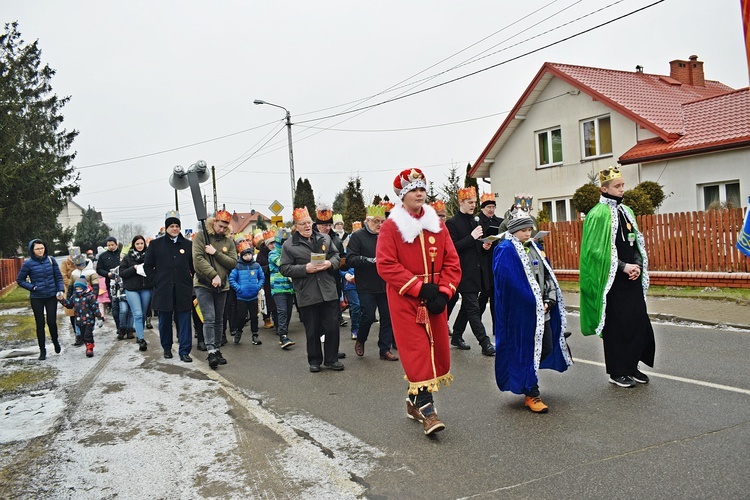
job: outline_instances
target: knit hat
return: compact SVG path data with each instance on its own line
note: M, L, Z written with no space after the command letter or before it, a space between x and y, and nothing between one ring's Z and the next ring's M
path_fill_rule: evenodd
M328 224L332 223L333 213L331 208L322 204L316 211L317 224Z
M180 215L178 211L173 210L166 213L165 228L166 228L173 224L176 224L181 227Z
M74 283L74 289L79 288L83 288L84 290L88 289L88 284L85 279L81 278L78 278Z
M427 190L427 183L426 178L422 171L416 167L412 169L406 169L400 172L393 181L394 191L401 200L410 191L420 188Z
M480 207L483 208L488 205L496 205L495 197L494 193L485 193L481 195L480 200Z
M111 236L109 236L109 237L105 239L105 244L111 241L117 244L117 239L115 237Z
M463 188L459 189L457 193L457 197L459 201L476 199L476 188L473 186Z
M517 215L513 217L507 225L508 231L509 233L513 234L520 230L527 228L533 228L534 224L533 219L529 216L527 212L523 211L519 211Z
M85 266L86 262L86 256L82 254L78 254L80 255L76 255L73 259L73 262L76 267L83 266Z

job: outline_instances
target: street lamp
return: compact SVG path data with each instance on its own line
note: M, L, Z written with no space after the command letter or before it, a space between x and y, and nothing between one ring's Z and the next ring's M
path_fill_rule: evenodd
M294 204L295 192L295 180L294 165L292 143L292 131L291 127L292 125L290 112L282 106L271 103L258 99L254 100L254 104L259 105L268 105L283 109L286 113L286 124L288 132L289 163L290 165L290 177L291 185L292 205Z

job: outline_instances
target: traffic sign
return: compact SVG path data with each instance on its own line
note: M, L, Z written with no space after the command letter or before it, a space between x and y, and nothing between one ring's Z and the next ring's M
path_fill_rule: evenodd
M274 214L278 216L278 215L284 208L284 207L278 200L274 200L270 206L269 207L269 208Z
M283 217L281 216L276 215L271 217L271 224L274 225L278 227L282 227L283 225Z

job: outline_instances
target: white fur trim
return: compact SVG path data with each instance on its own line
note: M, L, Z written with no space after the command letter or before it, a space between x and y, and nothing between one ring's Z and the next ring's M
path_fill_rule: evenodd
M406 209L401 205L397 206L390 212L389 219L395 223L405 243L412 243L424 229L433 233L439 233L441 230L440 219L434 209L426 203L423 207L424 213L422 217L418 219L410 215Z

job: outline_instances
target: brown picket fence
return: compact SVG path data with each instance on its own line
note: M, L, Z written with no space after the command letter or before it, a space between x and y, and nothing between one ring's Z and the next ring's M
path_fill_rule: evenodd
M4 259L0 259L0 295L2 295L15 284L16 278L24 260L23 258L8 258Z
M738 236L744 222L744 208L705 211L701 212L675 213L637 216L637 222L644 236L649 259L649 268L653 271L693 272L750 272L750 259L740 252L736 246ZM582 236L583 220L540 224L540 229L551 231L544 241L545 251L555 269L579 270L580 244Z

